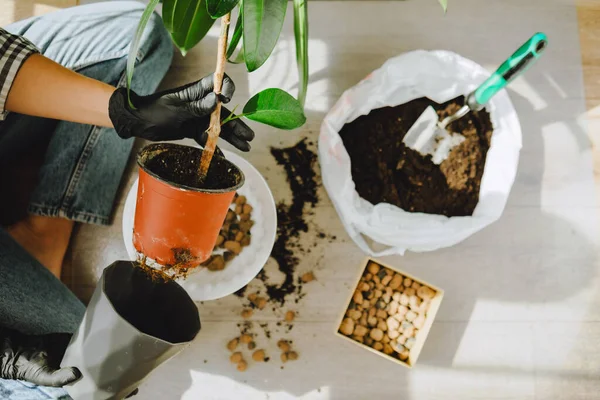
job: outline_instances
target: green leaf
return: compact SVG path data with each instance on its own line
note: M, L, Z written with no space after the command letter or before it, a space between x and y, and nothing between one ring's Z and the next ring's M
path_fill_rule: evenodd
M282 129L294 129L303 125L306 120L301 104L292 96L283 90L275 88L271 88L258 93L249 100L244 107L243 114L246 118L272 126Z
M205 0L164 0L163 12L164 24L170 33L174 43L179 49L184 56L192 48L206 35L214 23L215 20L209 15L206 6ZM168 13L164 12L165 7Z
M444 14L447 10L447 6L448 0L438 0L442 7L444 11Z
M308 19L307 0L294 0L294 29L296 48L296 55L299 79L299 83L298 100L303 108L305 104L309 75L308 42Z
M229 43L226 55L228 60L231 61L231 58L237 47L242 36L243 28L242 20L242 16L241 11L237 19L233 35L232 35L230 43Z
M176 1L164 0L162 10L163 24L169 33L173 31L174 14Z
M139 49L145 28L151 17L159 1L160 0L151 0L144 10L137 28L132 42L130 48L127 61L127 69L126 71L128 100L130 107L135 108L132 103L130 97L131 84Z
M264 64L271 54L277 42L280 35L285 17L287 5L287 0L244 0L242 5L243 23L243 42L246 65L249 72L254 71Z
M219 18L227 14L233 10L237 4L239 0L206 0L207 11L210 16L214 19Z

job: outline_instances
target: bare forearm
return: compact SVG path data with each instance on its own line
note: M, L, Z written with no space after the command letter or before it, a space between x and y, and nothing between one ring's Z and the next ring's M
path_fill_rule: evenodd
M32 55L22 66L15 79L6 102L6 109L12 112L55 119L102 126L113 127L108 114L108 105L110 97L115 89L112 86L76 73L41 55Z

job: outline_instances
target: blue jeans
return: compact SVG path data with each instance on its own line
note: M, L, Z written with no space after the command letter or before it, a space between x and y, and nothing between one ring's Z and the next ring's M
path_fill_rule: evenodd
M111 129L13 114L0 124L0 168L10 168L10 161L27 151L30 145L42 135L52 135L29 206L29 212L33 214L65 218L84 223L109 224L115 196L133 144L133 140L123 140ZM12 24L6 28L9 32L24 36L33 42L44 55L81 74L114 85L124 85L126 64L129 47L144 6L137 2L106 2L72 8ZM30 334L41 334L53 332L75 332L86 308L60 281L16 243L4 230L0 228L0 324ZM142 95L154 92L170 66L173 54L173 46L159 16L155 14L148 24L137 58L137 66L132 84L133 90ZM13 400L64 399L69 398L63 389L39 387L27 383L0 379L0 398Z

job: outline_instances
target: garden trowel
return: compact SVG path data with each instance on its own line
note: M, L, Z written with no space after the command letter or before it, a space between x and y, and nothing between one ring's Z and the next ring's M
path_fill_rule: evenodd
M484 82L474 91L466 97L465 104L454 114L447 117L440 121L434 108L430 106L423 112L404 137L403 141L407 147L417 151L423 155L431 155L433 163L438 165L446 159L453 148L463 142L465 138L461 134L449 132L446 128L451 123L463 117L471 110L478 111L484 108L485 104L497 93L529 68L539 57L547 46L547 36L543 33L536 33L511 56Z

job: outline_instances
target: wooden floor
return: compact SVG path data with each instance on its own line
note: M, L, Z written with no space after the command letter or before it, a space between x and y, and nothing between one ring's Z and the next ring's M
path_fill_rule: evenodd
M600 2L593 0L451 0L448 13L444 18L436 1L398 1L310 2L311 40L311 82L307 104L308 123L296 132L282 132L256 125L257 138L248 159L265 175L277 201L290 200L283 170L274 163L267 146L290 146L304 136L316 141L323 116L345 89L353 85L392 56L414 49L451 49L492 69L536 30L547 32L551 43L541 61L508 89L522 124L523 138L519 172L504 214L498 222L453 248L423 254L389 257L383 259L446 290L445 298L416 368L409 371L346 343L332 334L364 256L347 236L323 188L319 189L320 203L311 219L310 231L300 239L313 252L303 256L298 273L314 269L318 281L305 286L307 294L299 303L253 314L258 346L265 348L272 361L240 373L228 362L227 341L237 335L241 302L234 296L199 305L204 329L191 348L161 368L142 386L136 399L302 399L505 400L584 400L600 398L600 252L599 218L600 124ZM126 256L121 233L123 191L112 227L83 226L77 231L65 280L82 298L88 298L103 267ZM288 20L283 39L269 63L248 77L241 66L227 66L238 88L234 104L265 87L275 86L294 91L296 80L292 28ZM212 32L202 45L176 60L163 86L170 87L199 78L214 69L216 33ZM281 337L292 339L301 359L281 369L275 343ZM298 320L290 334L276 324L288 308L298 311ZM314 240L318 230L338 237L333 243ZM267 339L258 324L268 324L272 337ZM127 189L136 177L132 171L123 186ZM274 265L268 264L265 271L272 275Z
M311 221L311 230L300 240L313 251L302 259L299 272L314 270L318 281L305 287L308 295L298 304L290 304L283 310L255 312L253 323L267 323L273 334L269 341L257 326L257 345L265 348L272 361L239 374L229 362L225 343L237 334L241 301L233 296L200 305L203 331L192 347L156 372L140 389L139 399L349 399L394 398L412 400L446 399L583 400L598 398L600 391L600 363L599 196L595 164L598 159L594 125L600 118L600 104L598 6L596 1L554 0L453 0L444 18L436 1L365 2L310 2L311 40L311 82L307 104L308 124L297 132L282 132L256 125L257 138L248 159L266 176L277 201L290 199L283 171L270 156L268 146L289 146L304 136L316 140L323 116L345 89L353 85L392 56L412 49L451 49L492 69L537 29L547 33L551 42L545 55L524 77L514 82L509 91L522 124L523 138L519 172L504 214L498 222L455 247L430 253L388 257L383 260L445 289L446 296L416 368L409 371L348 344L333 335L336 322L364 256L346 235L324 190L319 190L321 200ZM112 228L84 226L79 230L73 247L72 266L66 278L80 296L88 297L102 268L117 258L126 257L120 230L122 203ZM271 85L295 91L294 55L291 23L286 25L283 40L269 63L248 77L241 66L227 66L239 89L233 103L242 102L249 94ZM174 86L202 76L214 68L215 32L185 58L178 57L163 86ZM281 370L275 343L281 337L293 339L301 359ZM276 325L288 307L300 313L294 328L289 334ZM334 243L314 242L317 229L338 237ZM267 272L272 274L273 264L266 265Z

